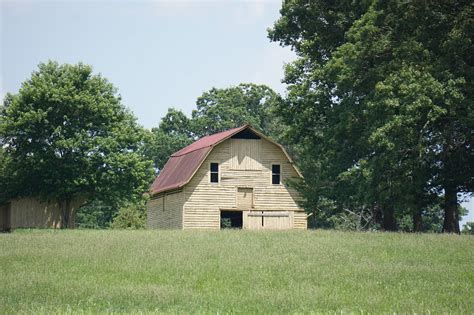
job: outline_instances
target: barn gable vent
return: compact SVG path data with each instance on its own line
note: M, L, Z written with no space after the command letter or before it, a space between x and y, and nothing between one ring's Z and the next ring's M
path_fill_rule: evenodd
M257 140L262 138L256 134L251 130L247 128L239 132L231 137L233 139L252 139Z

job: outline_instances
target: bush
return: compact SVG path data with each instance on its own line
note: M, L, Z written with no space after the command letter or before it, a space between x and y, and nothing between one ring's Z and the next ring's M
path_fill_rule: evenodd
M119 207L118 205L113 205L109 202L105 202L101 200L92 200L78 209L76 215L76 228L97 229L102 229L109 228L112 222L114 215Z
M463 227L462 234L470 235L474 235L474 222L466 222Z
M111 227L114 229L144 229L146 224L146 200L143 199L136 203L128 203L121 207L116 215L113 220Z

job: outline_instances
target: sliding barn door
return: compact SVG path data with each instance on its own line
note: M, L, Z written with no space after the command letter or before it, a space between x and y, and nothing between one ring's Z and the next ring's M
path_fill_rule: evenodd
M288 211L247 211L246 214L245 223L244 227L248 229L268 229L273 230L288 229L292 228L291 219Z

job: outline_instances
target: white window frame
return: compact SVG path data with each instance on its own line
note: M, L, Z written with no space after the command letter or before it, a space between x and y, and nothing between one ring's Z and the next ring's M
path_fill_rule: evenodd
M221 176L220 163L216 161L210 161L209 164L209 183L213 185L219 185L221 181ZM212 182L211 179L212 178L211 175L212 174L211 169L211 164L215 164L214 163L218 165L218 172L217 170L218 177L218 181L216 182Z
M274 186L282 185L282 166L283 165L279 164L274 163L276 164L271 164L271 168L270 170L271 174L270 179L270 183L273 187ZM277 173L273 173L273 167L274 165L278 165L280 168L279 178L279 182L278 184L274 184L273 182L273 178L274 174L277 175L275 174Z

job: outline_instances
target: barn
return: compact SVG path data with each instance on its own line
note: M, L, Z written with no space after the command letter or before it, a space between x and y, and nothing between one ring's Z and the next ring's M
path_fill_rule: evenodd
M150 191L151 197L147 204L148 228L189 229L219 229L227 227L249 229L307 229L307 215L299 204L302 199L297 191L287 185L289 179L299 179L301 175L282 146L278 144L248 125L204 137L173 154L151 186Z

